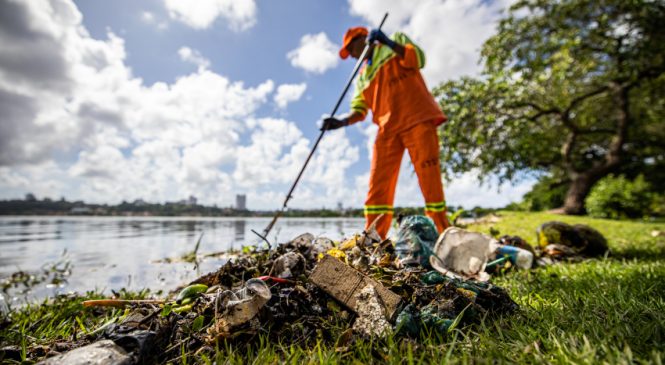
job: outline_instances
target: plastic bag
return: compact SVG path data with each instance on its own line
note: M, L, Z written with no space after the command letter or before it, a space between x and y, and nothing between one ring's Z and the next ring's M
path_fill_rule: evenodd
M426 268L430 268L430 257L433 253L433 247L438 237L438 233L436 227L431 219L425 216L415 215L402 218L395 242L395 251L403 265L420 265Z

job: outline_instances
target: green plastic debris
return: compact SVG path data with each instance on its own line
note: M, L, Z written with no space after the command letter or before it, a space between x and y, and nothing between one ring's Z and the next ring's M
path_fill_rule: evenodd
M454 321L453 319L446 318L440 315L439 310L435 305L430 304L422 308L420 312L420 319L425 328L429 329L432 331L437 332L443 334L447 333Z
M411 337L415 337L419 334L421 327L417 318L418 316L418 312L414 304L408 304L399 314L396 319L395 332L400 335Z
M433 248L438 238L438 233L436 227L431 219L425 216L414 215L403 218L400 225L395 242L395 251L403 264L408 265L420 265L430 269L429 257L433 254Z
M432 304L424 307L418 312L414 304L408 304L397 317L395 326L395 330L398 335L406 336L414 338L423 333L428 332L434 332L442 334L446 334L454 322L454 319L448 318L441 314L437 305Z
M452 279L444 275L437 271L433 270L426 273L422 274L420 279L423 284L430 285L434 285L443 283Z
M208 289L208 286L201 284L193 284L181 290L176 298L176 303L181 304L187 304L183 301L189 298L195 298L198 294L203 293Z

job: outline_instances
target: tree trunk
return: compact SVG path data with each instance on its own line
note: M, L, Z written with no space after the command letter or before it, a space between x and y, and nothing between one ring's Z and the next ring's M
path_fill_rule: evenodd
M566 195L563 209L566 214L575 215L582 215L586 213L585 208L585 200L591 189L598 181L620 166L622 162L623 152L623 147L626 139L629 120L629 105L628 101L629 93L629 87L623 87L613 82L610 88L614 93L614 99L617 107L616 116L616 133L612 138L609 144L607 154L602 162L595 163L592 168L582 171L576 171L571 161L570 157L579 131L572 129L569 133L568 137L562 148L562 156L564 164L571 179L571 183ZM568 116L564 115L564 122Z
M588 173L580 173L573 177L565 198L564 205L564 213L572 215L581 215L585 214L585 200L594 184L601 178Z

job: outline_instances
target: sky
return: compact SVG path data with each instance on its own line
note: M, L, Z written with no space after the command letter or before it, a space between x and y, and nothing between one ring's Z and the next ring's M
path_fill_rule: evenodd
M320 118L330 114L356 62L340 60L337 53L345 30L354 26L376 27L385 12L389 12L385 32L403 31L424 50L427 61L422 71L429 88L454 78L479 75L479 50L484 40L493 34L498 20L511 0L359 0L337 1L287 0L149 0L81 1L61 0L0 0L0 179L0 199L22 198L29 192L40 198L77 200L112 204L139 199L151 202L177 201L194 195L202 205L233 206L236 194L246 194L248 209L278 209L319 134ZM288 205L294 208L362 207L367 190L371 150L377 129L369 116L365 122L326 133ZM482 186L473 171L443 183L448 205L498 207L517 200L533 185L533 179L499 185L494 178ZM395 206L424 206L415 174L405 153L395 200ZM348 95L338 114L348 113Z

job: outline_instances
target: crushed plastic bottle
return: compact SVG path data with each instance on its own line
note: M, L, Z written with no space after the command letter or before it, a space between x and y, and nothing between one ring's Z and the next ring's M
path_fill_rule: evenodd
M530 252L526 250L513 246L504 245L500 245L497 250L497 258L503 256L507 256L511 263L521 269L529 269L533 266L534 255Z

